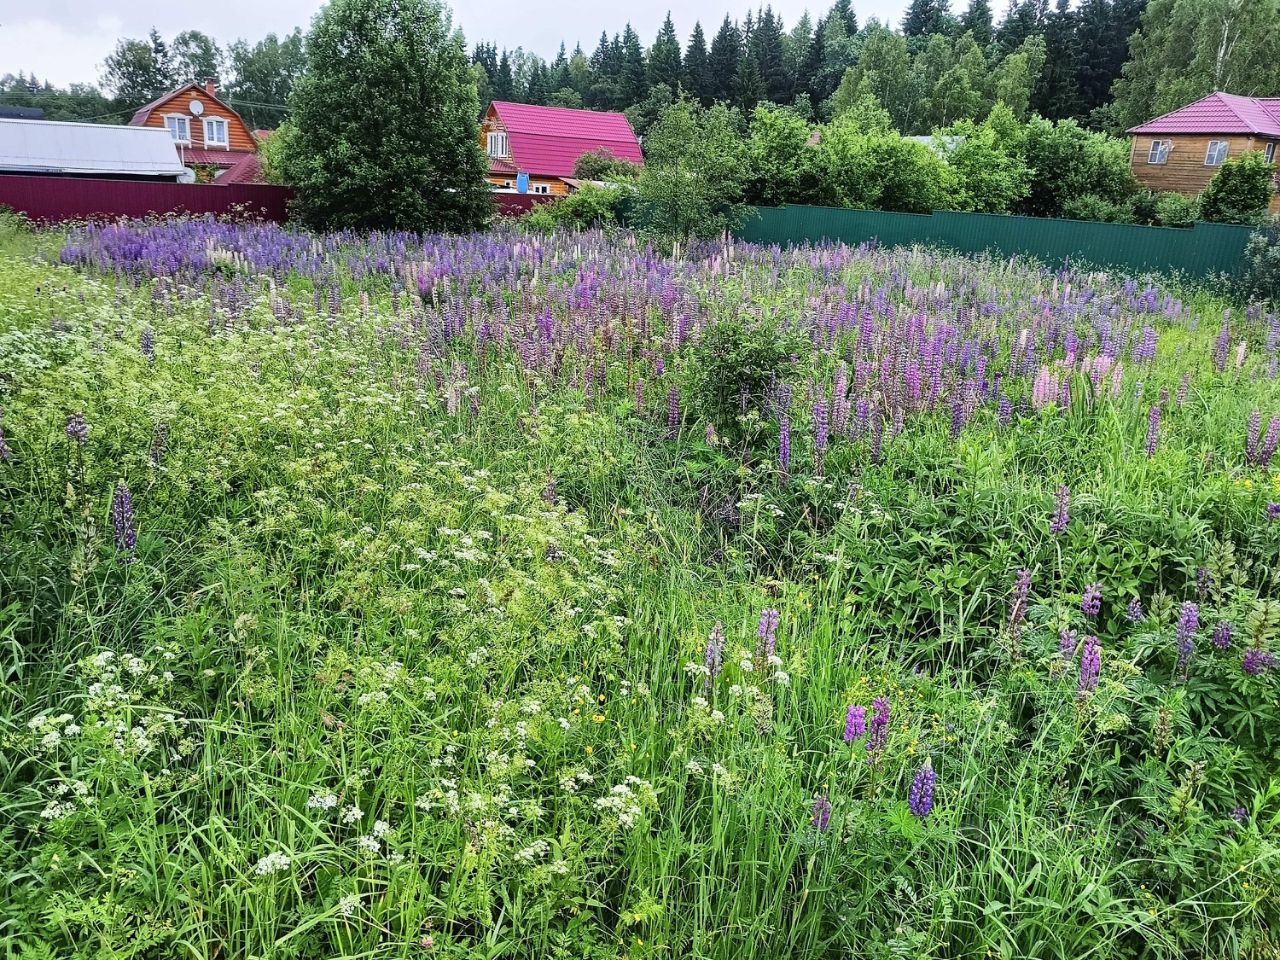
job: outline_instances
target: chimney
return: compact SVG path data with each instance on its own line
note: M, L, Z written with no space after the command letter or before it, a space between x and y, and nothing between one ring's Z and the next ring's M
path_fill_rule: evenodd
M209 79L205 81L204 88L207 95L211 97L216 97L217 93L217 82L213 79Z

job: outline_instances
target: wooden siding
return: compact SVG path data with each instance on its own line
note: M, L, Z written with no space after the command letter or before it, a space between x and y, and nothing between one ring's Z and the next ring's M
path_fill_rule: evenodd
M536 190L537 186L546 185L548 189L545 195L554 197L565 196L569 193L569 189L562 179L551 177L542 177L529 175L529 193L535 195L543 195ZM516 174L507 175L489 174L488 179L489 183L497 188L515 189L516 183Z
M1131 139L1131 167L1140 185L1155 191L1169 191L1195 195L1203 191L1219 168L1204 164L1210 141L1225 140L1228 144L1227 159L1249 151L1263 152L1271 139L1246 135L1208 135L1170 134L1156 135L1142 134ZM1152 143L1157 140L1168 140L1173 144L1166 164L1152 164L1147 162ZM1280 198L1273 197L1271 211L1280 211ZM1280 160L1280 147L1277 147L1277 159Z
M194 149L222 150L221 146L205 147L203 120L207 118L220 118L228 121L228 152L257 152L258 145L250 130L239 115L202 89L191 88L182 91L153 108L143 126L165 128L165 115L178 114L189 117L191 140L190 147ZM198 117L191 114L189 105L192 100L199 100L203 106L203 113Z

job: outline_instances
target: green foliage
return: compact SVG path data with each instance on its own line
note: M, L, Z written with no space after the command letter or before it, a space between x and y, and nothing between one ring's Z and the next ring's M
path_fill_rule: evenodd
M868 134L848 114L824 127L817 153L817 166L829 203L851 207L925 213L948 206L956 190L956 176L934 150L924 144L904 138L896 133Z
M817 150L810 144L811 126L792 109L760 106L753 113L750 135L745 146L746 176L744 194L747 203L770 206L786 203L803 203L818 195L820 186L815 164Z
M639 180L636 206L637 224L666 241L719 235L739 223L743 214L741 203L745 178L743 148L736 117L720 103L706 110L686 99L673 104L661 117L646 140L646 163Z
M587 182L564 198L536 205L521 221L530 228L546 232L557 228L584 229L604 226L615 223L618 219L619 210L629 194L629 189L617 186L597 186Z
M637 165L619 158L603 146L581 155L575 163L574 172L575 177L582 180L605 181L634 180L638 175L640 170Z
M1276 165L1267 163L1262 152L1250 151L1228 159L1223 163L1201 195L1200 208L1203 219L1209 222L1234 223L1253 223L1265 216L1269 204L1277 189L1277 177L1280 173Z
M1280 222L1275 221L1261 227L1251 235L1246 251L1247 267L1242 285L1245 295L1259 301L1268 302L1274 307L1280 308Z
M1138 189L1129 164L1130 147L1126 141L1087 131L1071 120L1053 122L1035 117L1027 125L1025 135L1025 161L1033 171L1030 193L1021 205L1022 212L1032 216L1063 216L1068 202L1091 195L1113 207L1124 203Z
M291 96L292 120L298 135L287 138L281 162L283 177L294 186L294 211L305 223L333 227L372 227L417 230L463 230L486 222L492 211L478 129L479 104L459 34L454 32L436 0L332 0L316 18L307 40L308 67Z
M297 131L292 123L286 122L274 130L259 146L259 157L266 182L276 184L287 184L285 162L285 157L292 148L290 141L297 136Z
M1201 218L1199 197L1171 192L1166 192L1157 195L1155 210L1156 222L1160 225L1168 227L1188 227Z
M802 342L796 334L784 332L776 323L760 319L738 317L717 320L704 330L691 354L689 366L689 396L697 416L713 424L718 433L733 443L752 443L761 440L763 418L771 390L790 379L796 368L796 356L802 349Z
M940 131L936 136L940 149L945 151L946 162L958 180L953 200L954 209L973 212L1008 213L1016 203L1026 197L1030 189L1031 172L1019 154L1002 149L996 130L990 126L965 122ZM948 137L954 145L946 146Z
M1067 200L1063 205L1060 214L1063 218L1090 221L1116 223L1134 223L1134 210L1129 202L1118 202L1093 194L1085 194Z

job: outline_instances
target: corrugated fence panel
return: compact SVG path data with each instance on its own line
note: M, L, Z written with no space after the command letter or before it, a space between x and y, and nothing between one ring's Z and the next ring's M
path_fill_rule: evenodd
M203 185L98 179L0 175L0 203L39 221L55 222L96 217L145 217L153 214L182 213L223 215L244 212L277 222L284 222L291 192L287 187L253 184Z
M940 211L930 215L791 205L779 208L754 208L738 235L747 241L783 245L826 240L857 244L873 241L885 246L930 244L968 253L991 252L1001 256L1026 255L1056 266L1066 260L1121 267L1136 271L1178 272L1193 277L1234 273L1242 269L1245 247L1252 229L1246 226L1198 223L1185 229Z

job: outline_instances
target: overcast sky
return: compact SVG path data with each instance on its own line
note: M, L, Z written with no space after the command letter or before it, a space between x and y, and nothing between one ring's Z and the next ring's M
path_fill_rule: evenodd
M43 0L34 3L5 0L0 3L0 75L24 71L62 86L72 82L98 82L103 60L121 36L142 37L153 24L167 39L183 29L201 29L223 44L241 36L253 42L269 32L284 33L299 25L306 29L322 0L219 0L215 3L178 3L171 0ZM669 0L633 0L629 3L602 3L597 0L461 0L450 5L470 44L486 39L511 48L519 46L550 59L563 39L571 52L576 41L590 54L603 28L612 35L630 20L646 46L651 43L669 8L683 46L695 20L701 20L709 39L727 11L740 19L751 0L686 0L678 5ZM874 16L897 23L908 0L853 0L860 23ZM815 18L830 5L830 0L773 0L772 5L789 28L807 7Z

